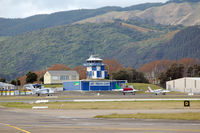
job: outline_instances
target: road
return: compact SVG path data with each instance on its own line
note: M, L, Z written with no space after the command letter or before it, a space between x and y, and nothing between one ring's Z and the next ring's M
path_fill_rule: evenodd
M196 121L174 120L151 120L129 119L96 119L84 114L88 113L89 115L93 110L74 110L73 115L63 115L66 114L70 114L72 110L64 110L59 113L59 110L51 110L49 114L49 110L30 110L12 109L0 108L0 132L13 133L56 133L108 133L112 132L119 133L161 133L159 132L166 133L200 133L200 121ZM84 117L81 117L81 113ZM74 114L77 113L77 115Z

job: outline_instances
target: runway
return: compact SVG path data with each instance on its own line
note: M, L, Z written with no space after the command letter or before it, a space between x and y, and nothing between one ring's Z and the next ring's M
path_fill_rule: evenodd
M128 101L126 102L130 101L134 102L135 101L183 101L187 100L194 101L200 101L200 98L120 98L116 99L106 98L100 98L88 99L84 98L84 99L66 98L61 98L63 99L55 98L51 99L47 97L48 98L42 99L48 102L123 102ZM1 100L0 102L16 102L31 103L35 103L39 100L42 100L39 96L38 99L31 100L27 99L19 100L15 99L17 100Z
M0 108L0 132L13 133L13 132L20 133L24 132L25 133L56 133L95 133L108 133L112 132L119 133L158 133L162 132L163 133L175 133L179 132L184 133L195 133L200 132L200 121L196 121L174 120L157 120L127 119L97 119L90 117L86 115L85 117L79 117L87 113L90 114L92 110L75 110L73 115L64 115L70 113L70 111L66 110L61 111L57 110L51 110L51 113L48 112L48 110L20 110L12 109Z

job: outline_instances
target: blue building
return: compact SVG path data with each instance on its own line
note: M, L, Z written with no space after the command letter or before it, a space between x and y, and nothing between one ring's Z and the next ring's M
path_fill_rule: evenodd
M87 79L105 79L107 76L107 71L105 69L105 64L102 63L103 60L96 56L96 55L92 55L88 58L90 59L85 60L88 62L83 65L86 67L87 67Z
M86 68L87 66L87 80L77 80L67 81L63 82L63 90L78 91L109 91L117 89L117 86L126 86L124 85L128 82L125 80L105 80L105 79L107 76L107 72L105 69L105 64L102 63L103 60L98 57L94 55L91 55L84 65Z
M78 80L76 81L72 81L64 82L63 84L63 88L64 92L65 90L76 91L74 90L79 91L111 91L118 88L116 87L119 86L123 86L128 82L125 80Z

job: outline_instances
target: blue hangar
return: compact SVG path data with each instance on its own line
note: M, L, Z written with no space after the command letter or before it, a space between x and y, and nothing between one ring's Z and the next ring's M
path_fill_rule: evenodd
M63 82L63 90L71 90L90 91L110 91L118 88L116 87L118 86L123 86L128 82L125 80L106 80L104 79L108 76L108 72L105 69L105 64L102 63L103 60L98 57L99 56L91 55L86 61L88 62L83 65L86 67L87 67L87 79L85 80L77 80L65 82Z

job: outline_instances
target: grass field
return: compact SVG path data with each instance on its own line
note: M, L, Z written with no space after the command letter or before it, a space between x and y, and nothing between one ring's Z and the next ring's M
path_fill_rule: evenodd
M76 109L74 110L79 109L145 109L149 110L154 109L184 109L184 106L183 101L147 101L143 102L63 102L45 103L40 104L32 103L34 104L22 103L0 103L1 106L15 108L30 108L30 109L34 106L48 106L49 109ZM190 105L190 109L200 109L200 101L191 101Z
M156 85L144 83L127 83L127 85L133 85L134 88L142 91L142 92L146 91L148 86L149 86L153 89L164 89L161 87Z
M167 113L157 114L159 113L154 114L150 113L152 114L145 113L129 114L118 114L104 115L99 115L94 117L97 118L128 118L143 119L166 119L181 120L200 120L200 113L193 113L189 112L191 113Z
M46 84L48 85L43 85L45 89L46 88L58 88L56 87L60 88L63 88L63 84L56 84L50 85Z

